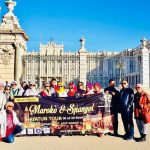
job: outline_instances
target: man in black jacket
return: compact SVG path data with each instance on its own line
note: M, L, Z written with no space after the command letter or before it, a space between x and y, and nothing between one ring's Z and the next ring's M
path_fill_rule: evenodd
M118 103L120 108L119 108L121 112L121 115L125 131L125 134L124 139L128 140L132 140L134 135L134 131L133 118L133 105L134 97L134 93L133 89L128 87L128 83L127 80L122 80L121 85L122 85L122 89L120 91L120 102Z
M119 111L118 107L118 103L120 96L119 97L119 92L115 87L115 81L114 79L110 79L109 81L109 85L106 89L105 87L104 91L107 95L108 94L112 95L111 106L111 112L114 116L113 129L114 127L114 135L117 136L118 134L118 115Z

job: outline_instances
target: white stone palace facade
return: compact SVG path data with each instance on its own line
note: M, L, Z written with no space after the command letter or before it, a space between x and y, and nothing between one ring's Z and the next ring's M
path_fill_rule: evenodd
M8 13L3 16L0 26L0 80L9 81L16 80L18 83L24 80L29 81L35 81L37 85L42 86L42 81L50 81L54 76L58 80L63 81L66 85L70 82L74 82L83 81L84 83L89 82L98 82L104 87L108 86L108 81L112 78L116 80L118 86L122 78L123 79L127 79L132 87L137 83L142 83L146 87L150 87L150 53L149 55L150 47L150 41L146 40L145 38L141 40L141 44L137 48L131 49L127 49L121 52L114 52L100 51L91 53L85 46L85 39L83 36L80 40L80 49L73 53L64 51L64 45L59 45L52 41L45 44L40 44L39 52L28 52L26 45L28 38L26 34L22 29L19 24L17 17L13 13L13 9L16 4L17 3L11 0L4 2L8 8Z

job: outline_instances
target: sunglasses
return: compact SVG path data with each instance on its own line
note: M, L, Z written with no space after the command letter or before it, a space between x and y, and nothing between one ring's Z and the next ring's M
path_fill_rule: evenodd
M126 82L122 82L124 83L120 83L123 84L128 84Z
M14 85L18 85L16 84L11 84Z
M30 84L30 86L36 86L34 84Z
M14 106L9 105L6 107L12 107L13 109Z
M136 87L136 89L140 89L142 87Z
M11 89L7 89L5 90L9 90Z
M59 86L57 87L61 87L63 86Z

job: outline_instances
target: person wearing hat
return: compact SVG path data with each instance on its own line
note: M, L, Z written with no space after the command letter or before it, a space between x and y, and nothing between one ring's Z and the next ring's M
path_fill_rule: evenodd
M30 82L29 87L30 88L26 90L24 94L24 96L38 96L39 93L38 92L35 87L35 83L34 82Z
M0 83L0 111L3 110L6 103L6 97L4 93L4 85L1 81Z
M17 82L15 81L14 80L11 84L10 96L11 100L13 100L15 96L18 96L19 89L17 87Z
M43 97L47 96L51 96L50 83L46 82L45 82L44 86L43 84L44 88L41 92L41 96Z
M22 129L22 125L19 121L16 114L13 109L14 107L14 103L12 102L7 102L5 106L6 109L0 112L0 123L1 127L0 134L2 138L2 141L8 143L13 143L14 141L14 136L22 131L23 127Z
M140 84L136 84L135 88L137 92L135 93L134 98L134 110L136 122L140 135L140 138L137 138L136 141L138 142L142 142L146 141L146 137L148 128L148 123L150 123L150 95L145 92L142 85Z
M57 84L57 86L56 93L57 97L67 97L67 93L64 88L63 83L59 81Z

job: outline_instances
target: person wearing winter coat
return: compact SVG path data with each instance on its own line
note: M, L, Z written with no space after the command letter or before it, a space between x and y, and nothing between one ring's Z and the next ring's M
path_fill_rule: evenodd
M136 87L135 86L137 92L135 93L134 100L134 110L136 122L140 135L140 138L137 138L136 141L138 142L142 142L146 141L146 137L148 128L148 123L150 123L150 95L145 92L143 88L143 85L139 84L137 84Z
M10 97L10 98L13 102L15 96L19 96L18 95L19 90L17 86L17 82L15 81L14 80L11 84Z
M133 140L134 136L134 132L133 115L133 105L134 97L134 93L133 89L128 86L128 81L124 79L123 81L122 79L121 86L122 84L122 89L120 91L120 98L118 104L122 119L125 131L124 139L130 141L128 140Z
M24 96L38 96L39 93L38 92L35 87L35 83L34 82L30 82L29 87L30 88L26 90L24 94Z
M14 136L22 131L23 127L22 129L22 125L19 121L16 114L13 109L14 107L14 106L13 102L7 102L5 106L6 109L0 112L0 125L1 127L0 134L3 142L9 143L13 143L14 141Z

